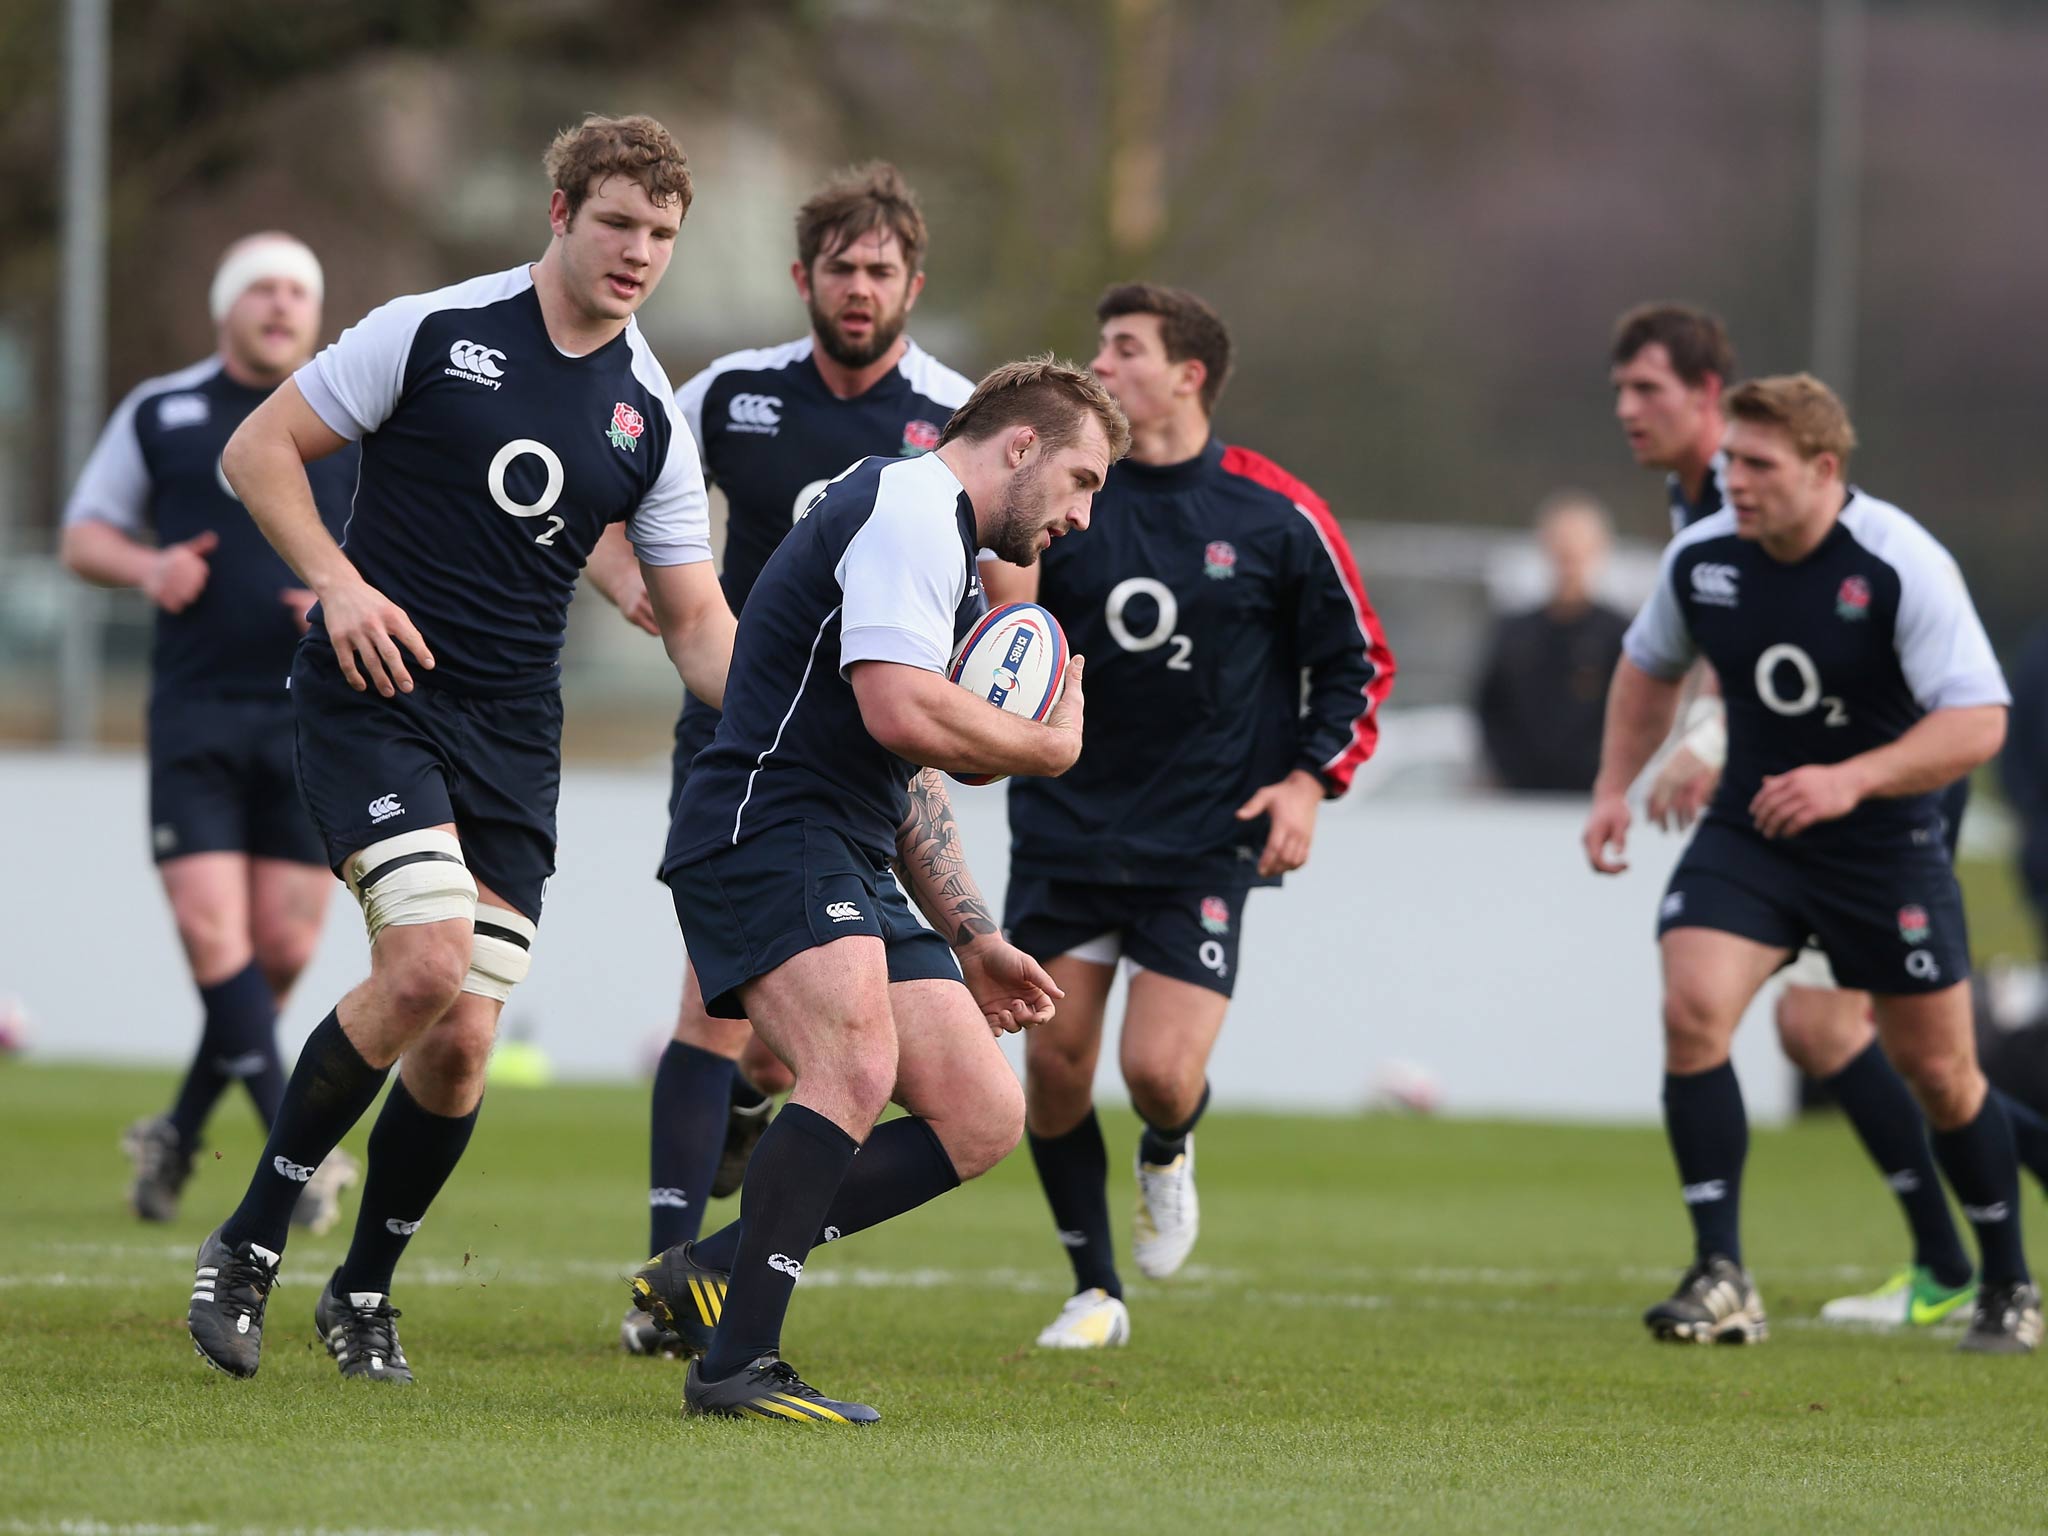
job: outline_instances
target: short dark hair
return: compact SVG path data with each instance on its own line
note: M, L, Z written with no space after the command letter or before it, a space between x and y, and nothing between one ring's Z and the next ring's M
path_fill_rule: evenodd
M1133 314L1155 316L1159 319L1161 339L1170 362L1198 360L1206 367L1200 398L1205 414L1212 414L1232 368L1233 346L1227 326L1211 305L1189 290L1141 281L1114 285L1103 294L1095 309L1098 323Z
M799 263L808 273L820 255L838 251L875 229L884 229L899 241L909 274L921 271L928 238L927 227L915 194L892 163L876 159L835 172L799 209L795 222Z
M1112 463L1129 450L1130 432L1121 408L1092 375L1047 353L1003 365L979 382L966 402L953 413L941 434L941 446L956 439L980 442L1002 431L1020 426L1033 426L1048 449L1062 449L1079 437L1084 419L1092 414L1103 428Z
M1711 374L1725 384L1735 379L1736 358L1724 322L1709 312L1680 303L1660 302L1643 304L1626 312L1617 323L1610 355L1611 364L1625 365L1651 344L1663 345L1675 373L1688 385L1698 387Z
M553 186L565 194L571 219L591 192L613 176L622 175L638 183L658 207L675 206L679 219L687 214L693 198L693 187L686 156L665 127L651 116L637 115L614 118L591 113L578 125L558 132L543 160Z

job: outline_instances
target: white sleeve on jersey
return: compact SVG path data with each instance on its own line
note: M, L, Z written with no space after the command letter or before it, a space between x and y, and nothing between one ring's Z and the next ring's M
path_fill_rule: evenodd
M332 431L353 442L374 431L393 413L402 391L406 366L416 331L431 312L437 295L412 295L395 299L371 311L294 374L294 379L311 408Z
M697 444L671 397L668 402L670 428L667 457L653 486L627 521L626 532L639 560L653 566L683 565L711 560L708 501Z
M1888 556L1899 573L1901 588L1894 640L1902 673L1916 701L1927 711L1988 705L2009 705L2012 697L1956 562L1930 535L1925 537L1925 549L1905 548Z
M1668 546L1661 562L1656 587L1624 634L1623 651L1628 660L1645 673L1660 680L1673 681L1684 675L1698 653L1674 590L1675 554L1690 540L1680 539Z
M124 398L107 423L86 462L66 504L62 520L65 526L98 520L129 533L142 533L151 486L136 430L136 408L146 384Z
M900 663L943 674L951 662L955 615L966 591L968 576L949 502L942 507L925 497L891 499L885 477L875 510L848 545L834 573L843 591L840 670L843 677L855 662L872 660Z
M702 420L702 411L709 387L719 374L718 366L714 364L693 375L676 393L676 404L701 457L704 442Z

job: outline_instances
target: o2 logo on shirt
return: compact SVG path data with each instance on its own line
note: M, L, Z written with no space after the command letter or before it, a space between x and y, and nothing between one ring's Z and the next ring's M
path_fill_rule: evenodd
M797 494L792 507L792 526L801 522L817 503L825 490L832 482L828 479L819 479L806 484Z
M1132 653L1143 653L1171 642L1175 649L1165 663L1168 670L1191 672L1192 637L1174 632L1178 617L1178 604L1173 592L1163 583L1151 577L1133 577L1118 583L1108 595L1105 611L1107 627L1119 646ZM1126 610L1132 599L1141 596L1152 598L1157 610L1152 627L1142 635L1134 632L1126 621Z
M1846 726L1851 719L1840 696L1825 695L1818 668L1810 654L1793 643L1778 643L1767 648L1758 658L1754 676L1756 691L1760 701L1775 714L1790 718L1802 716L1821 706L1828 708L1824 723L1828 727ZM1779 667L1788 663L1797 679L1799 692L1788 696L1779 686Z
M534 543L552 547L556 537L566 525L565 519L551 511L562 493L565 479L564 467L558 455L546 444L534 439L524 438L507 442L493 457L487 473L487 484L493 500L501 510L517 518L546 517L549 527L535 538ZM526 456L538 457L546 472L545 486L539 498L530 504L516 501L509 493L506 482L507 471L514 462Z

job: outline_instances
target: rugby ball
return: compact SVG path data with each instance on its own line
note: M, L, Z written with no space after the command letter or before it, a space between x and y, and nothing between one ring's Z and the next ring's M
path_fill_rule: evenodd
M986 613L964 637L950 664L948 678L998 708L1034 721L1043 721L1060 698L1068 656L1067 641L1055 617L1042 605L1027 602L1004 605ZM1004 775L951 774L956 781L975 787L995 783Z

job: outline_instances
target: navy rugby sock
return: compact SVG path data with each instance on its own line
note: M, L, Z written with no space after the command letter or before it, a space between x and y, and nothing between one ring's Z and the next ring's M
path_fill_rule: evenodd
M283 1093L284 1077L275 1037L276 1017L274 996L258 965L252 960L243 970L219 982L198 989L204 1008L203 1034L169 1117L185 1149L194 1147L215 1104L231 1082L243 1079L267 1128L273 1122Z
M1740 1266L1739 1204L1740 1182L1748 1144L1746 1113L1732 1061L1702 1073L1665 1076L1663 1093L1666 1127L1682 1183L1682 1193L1695 1229L1697 1261L1719 1253Z
M285 1096L246 1194L221 1228L223 1241L232 1247L249 1240L281 1254L287 1237L291 1213L310 1174L371 1106L389 1070L369 1066L348 1038L332 1010L306 1042L285 1089Z
M712 1180L723 1153L736 1067L730 1059L682 1041L670 1040L661 1058L654 1078L649 1159L649 1253L653 1256L699 1235Z
M1931 1138L1936 1156L1977 1235L1981 1259L1980 1279L1987 1286L2028 1280L2029 1274L2021 1239L2018 1168L2010 1125L1997 1095L1987 1094L1980 1112L1972 1121L1952 1130L1934 1132Z
M1173 1127L1160 1127L1146 1120L1139 1144L1139 1155L1143 1162L1154 1167L1163 1167L1171 1163L1184 1150L1187 1139L1205 1112L1210 1100L1210 1085L1205 1081L1201 1097L1192 1114L1180 1125Z
M1997 1098L2011 1127L2019 1163L2048 1189L2048 1121L2028 1105L1993 1087L1992 1095Z
M395 1081L369 1136L367 1178L351 1245L338 1273L337 1292L389 1294L395 1267L428 1210L462 1156L476 1124L478 1108L456 1118L428 1112L410 1095L401 1077Z
M1968 1283L1974 1269L1952 1219L1928 1139L1926 1122L1904 1082L1874 1040L1826 1083L1900 1203L1914 1240L1914 1263L1928 1269L1941 1284L1953 1287Z
M753 1154L743 1195L743 1226L721 1315L701 1368L703 1380L721 1380L748 1366L756 1357L779 1354L781 1329L794 1286L841 1183L855 1159L860 1144L836 1124L802 1104L791 1103L776 1116Z
M1107 1152L1096 1113L1093 1108L1068 1132L1050 1138L1028 1133L1031 1154L1062 1244L1066 1247L1075 1274L1075 1293L1098 1287L1120 1299L1122 1292L1115 1266L1107 1193Z
M852 1162L814 1240L819 1244L831 1242L877 1225L920 1206L957 1187L961 1181L948 1154L926 1120L907 1115L877 1127ZM706 1267L729 1271L737 1259L742 1223L737 1221L695 1244L691 1256Z

